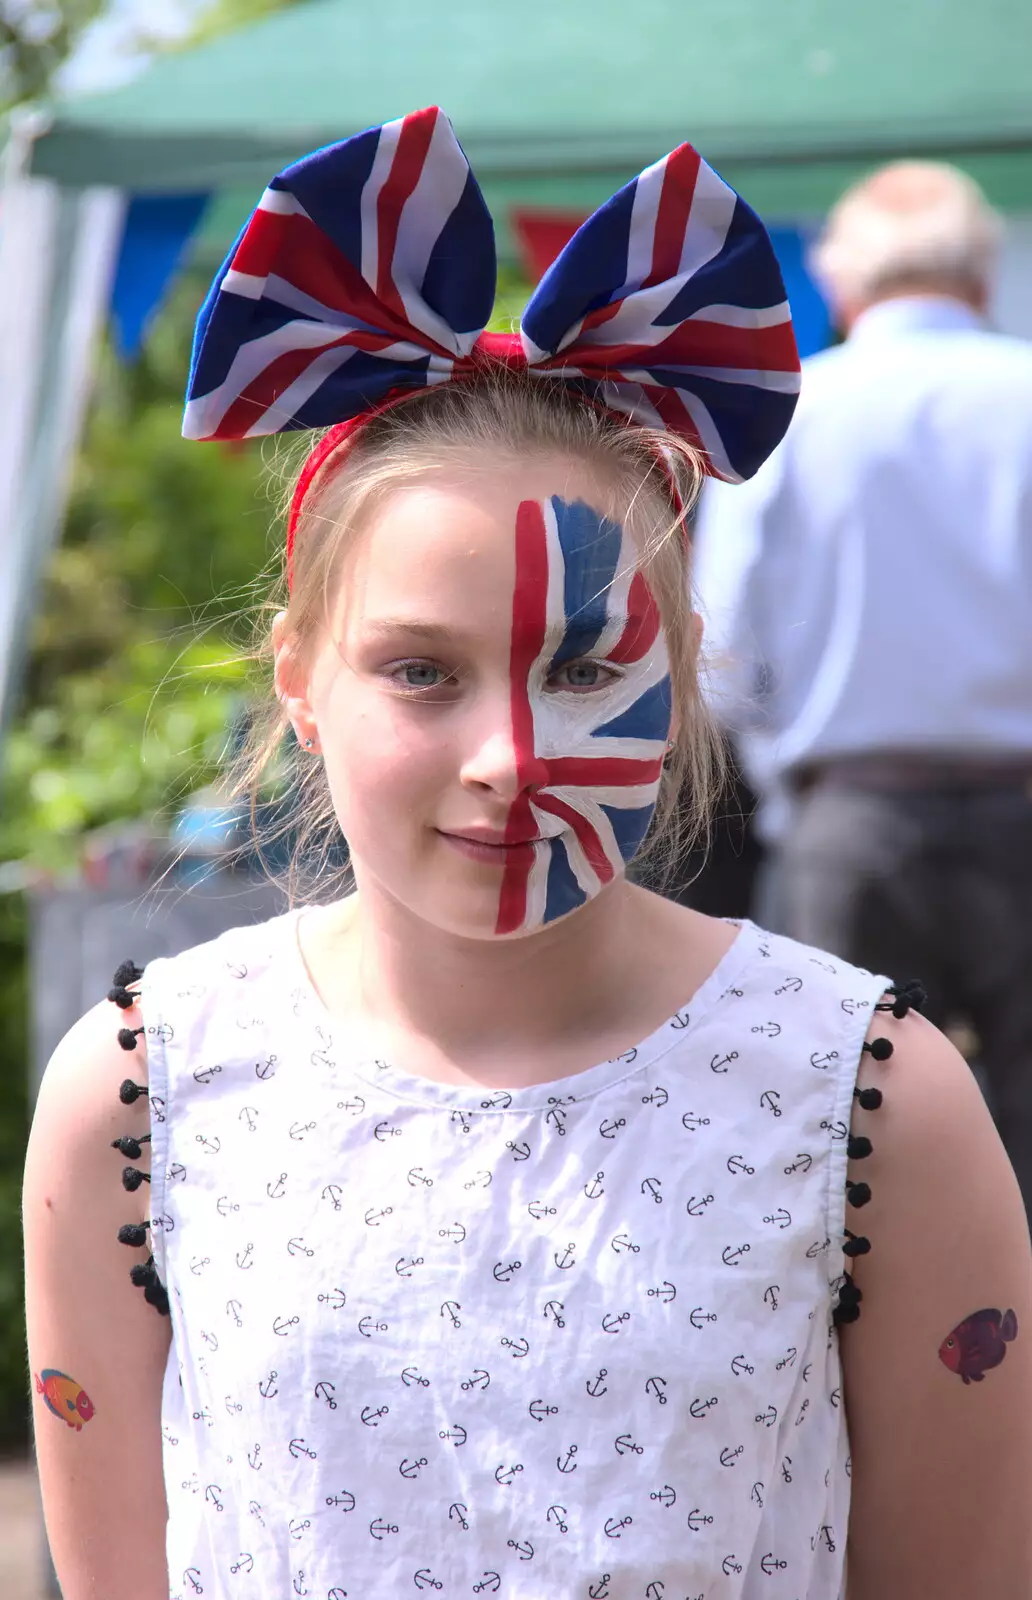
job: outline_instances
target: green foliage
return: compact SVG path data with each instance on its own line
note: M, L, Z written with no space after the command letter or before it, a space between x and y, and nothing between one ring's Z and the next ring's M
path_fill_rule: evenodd
M0 0L0 114L24 102L40 98L48 89L53 75L69 56L83 31L102 11L106 0Z

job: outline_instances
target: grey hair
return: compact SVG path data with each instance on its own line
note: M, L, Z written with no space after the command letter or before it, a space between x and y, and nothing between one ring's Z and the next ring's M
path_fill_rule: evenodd
M831 211L825 229L810 255L815 273L836 303L862 304L911 288L941 287L945 293L958 289L985 290L991 280L1002 234L1002 222L975 181L956 167L944 163L912 161L886 165L846 191Z

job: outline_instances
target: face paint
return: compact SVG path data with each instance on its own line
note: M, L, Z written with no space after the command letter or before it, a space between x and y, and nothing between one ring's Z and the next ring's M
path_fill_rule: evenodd
M522 790L511 809L506 831L508 844L534 843L504 868L496 932L504 935L549 922L575 909L609 882L637 852L654 814L671 718L669 661L654 597L636 566L636 552L626 531L580 501L571 505L555 495L544 502L523 502L518 506L511 657L513 735ZM549 686L558 668L586 657L614 668L606 686L580 691Z

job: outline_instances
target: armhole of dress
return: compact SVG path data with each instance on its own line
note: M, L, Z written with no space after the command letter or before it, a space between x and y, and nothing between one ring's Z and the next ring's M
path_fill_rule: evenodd
M132 1128L112 1142L112 1147L133 1164L124 1166L120 1177L126 1192L135 1192L146 1182L151 1188L151 1217L141 1223L129 1222L119 1228L117 1236L119 1242L132 1248L149 1247L150 1253L146 1262L137 1262L128 1270L132 1283L143 1290L145 1299L159 1314L168 1316L170 1311L167 1290L161 1279L155 1252L163 1254L156 1229L156 1202L163 1158L154 1145L154 1121L164 1118L164 1106L157 1104L151 1091L156 1063L151 1059L148 1063L149 1084L138 1083L133 1077L124 1078L119 1089L119 1099L126 1110L127 1120L138 1120L139 1113L133 1114L132 1109L141 1099L151 1112L151 1128L146 1133ZM124 1013L140 1005L140 993L136 987L145 972L130 959L123 962L116 971L107 998ZM139 1037L149 1033L144 1024L136 1027L121 1026L117 1033L118 1044L126 1053L137 1051ZM141 1158L144 1144L151 1144L151 1173L134 1164ZM152 1030L151 1040L160 1050L159 1030Z
M905 1019L911 1010L920 1011L926 998L924 988L916 980L899 985L889 985L883 992L883 998L873 1006L875 1012L889 1012L897 1020ZM846 1269L836 1281L837 1298L832 1313L832 1321L836 1327L857 1321L861 1313L862 1290L857 1286L850 1272ZM872 1154L874 1146L870 1137L854 1128L851 1115L845 1154L846 1161L864 1160ZM857 1107L863 1112L877 1111L883 1104L883 1091L877 1087L858 1088L854 1083L851 1090L851 1113ZM842 1254L851 1259L867 1254L871 1248L870 1239L844 1225ZM857 1210L868 1204L873 1193L866 1181L852 1181L847 1175L845 1179L846 1204ZM885 1036L864 1040L859 1059L866 1053L879 1063L888 1061L894 1053L894 1043Z

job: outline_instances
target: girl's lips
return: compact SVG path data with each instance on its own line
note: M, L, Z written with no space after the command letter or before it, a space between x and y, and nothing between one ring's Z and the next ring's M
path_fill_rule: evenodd
M440 836L455 849L469 859L498 866L504 866L510 863L528 859L532 856L535 844L541 842L539 838L507 843L503 834L479 833L459 834L437 829Z

